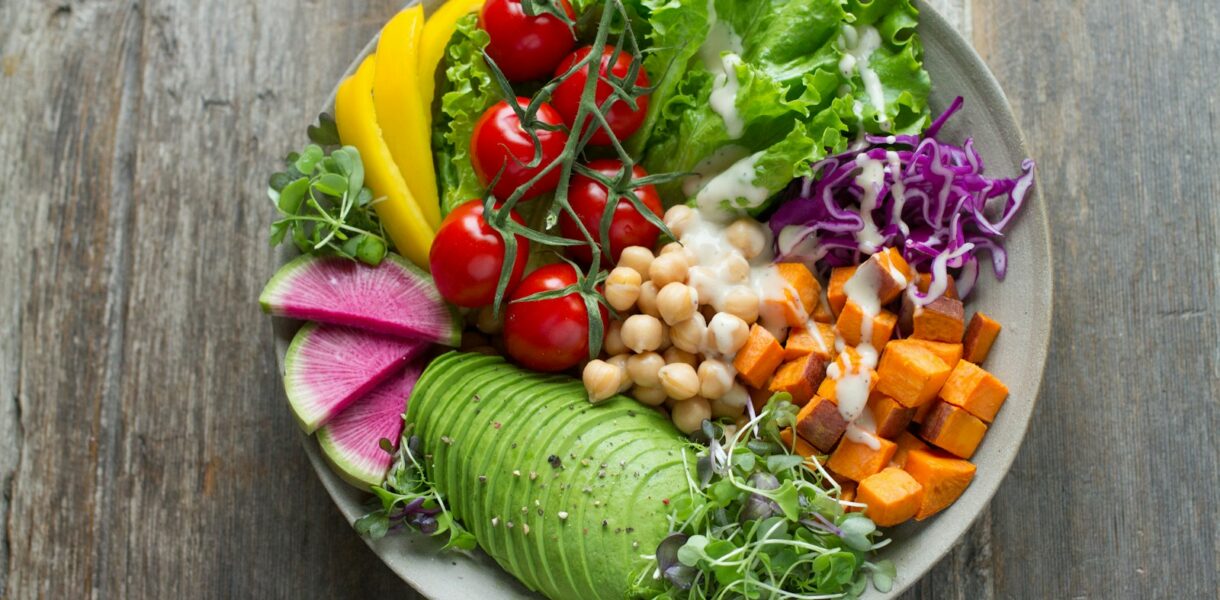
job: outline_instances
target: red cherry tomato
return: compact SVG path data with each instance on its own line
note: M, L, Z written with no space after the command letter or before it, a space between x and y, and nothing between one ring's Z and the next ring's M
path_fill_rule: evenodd
M484 220L484 208L481 201L474 200L457 207L443 221L432 245L429 258L432 276L439 291L446 300L459 306L476 308L493 304L505 257L504 239ZM529 253L529 239L518 235L514 262L507 290L509 295L521 280ZM524 226L524 220L514 211L510 211L510 217Z
M589 74L589 69L587 64L558 85L552 96L552 102L570 128L574 128L580 102ZM625 140L637 131L645 119L649 102L649 95L644 95L637 99L637 109L633 111L627 102L619 100L612 104L606 117L612 131L619 140ZM603 79L610 73L618 80L625 79L630 73L633 57L622 51L615 59L613 47L606 47L600 62L600 72ZM554 76L558 78L568 71L571 67L590 53L591 47L585 47L569 55L557 68ZM598 83L595 93L596 103L601 107L612 95L612 87L603 80ZM611 137L597 124L599 130L589 139L592 145L611 145ZM648 77L641 65L635 80L635 85L646 88L650 85Z
M567 133L534 129L540 141L542 158L536 167L526 167L535 157L535 147L531 138L524 130L518 117L506 101L502 101L486 111L475 126L471 142L471 158L474 169L482 182L488 186L499 173L499 179L492 191L498 200L506 200L518 189L524 186L536 175L561 156L568 139ZM526 192L522 199L527 200L552 191L557 187L563 168L557 166ZM542 104L536 114L536 120L551 125L562 125L562 117L548 104ZM516 102L523 108L529 105L529 99L518 97Z
M576 293L553 299L524 302L518 300L537 293L567 287L577 282L577 270L569 264L553 264L541 267L528 275L517 287L506 312L504 334L508 354L520 364L530 369L545 372L563 371L575 366L589 356L589 334L588 313L583 298ZM603 324L609 316L603 306L600 311Z
M612 257L602 257L607 264L616 264L624 248L632 246L641 246L652 249L661 231L646 219L627 198L620 197L610 227L610 246ZM602 184L584 175L576 174L572 179L568 195L569 203L593 238L601 244L600 225L610 193ZM634 189L636 197L659 218L662 214L662 204L655 186L648 185ZM616 159L601 159L588 163L589 168L613 180L619 176L623 169L623 163ZM565 211L561 219L561 231L564 237L579 240L585 239L579 229L575 220ZM569 257L587 264L592 260L591 249L586 245L567 247ZM638 165L633 168L633 179L641 179L649 174Z
M485 50L510 82L523 82L545 78L574 46L576 41L569 26L553 15L543 14L533 17L527 16L519 0L488 0L479 14L479 26L489 34L490 40ZM575 13L567 0L562 0L563 8L570 18L575 19Z

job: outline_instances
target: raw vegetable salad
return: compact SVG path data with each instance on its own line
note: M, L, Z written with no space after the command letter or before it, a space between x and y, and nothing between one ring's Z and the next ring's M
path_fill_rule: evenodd
M976 473L970 459L1008 396L1007 386L983 367L1002 325L965 305L987 259L1000 280L1008 267L1003 240L1033 186L1033 161L1014 179L990 178L970 139L957 146L939 135L963 99L933 119L915 8L906 0L448 0L426 16L420 5L405 9L385 25L374 52L339 86L333 110L308 131L311 142L269 181L279 218L271 227L272 244L291 243L301 254L272 277L259 301L274 316L304 321L284 358L284 386L293 413L341 478L372 493L370 510L356 529L375 538L403 528L445 537L454 552L482 549L527 587L551 598L838 598L891 589L895 567L879 557L887 527L931 517L961 497Z

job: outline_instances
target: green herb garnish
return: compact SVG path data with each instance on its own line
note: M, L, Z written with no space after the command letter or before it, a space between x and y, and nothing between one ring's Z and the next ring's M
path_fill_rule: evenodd
M661 543L649 564L637 577L636 587L642 597L662 599L790 598L801 599L856 597L866 589L869 578L880 592L890 590L896 567L889 561L871 562L871 552L886 545L872 521L859 513L847 513L839 499L841 488L818 464L796 454L781 440L780 431L795 425L797 409L786 394L776 394L763 412L738 431L706 420L697 437L708 445L684 456L694 462L688 496L672 501L671 534Z
M312 143L299 152L290 153L285 160L287 170L271 175L267 193L282 217L271 225L270 242L275 247L290 238L302 253L341 256L376 267L383 259L391 247L373 207L376 202L371 191L364 184L364 170L359 151L351 146L338 147L339 140L333 119L328 115L322 115L317 126L310 127L309 134Z

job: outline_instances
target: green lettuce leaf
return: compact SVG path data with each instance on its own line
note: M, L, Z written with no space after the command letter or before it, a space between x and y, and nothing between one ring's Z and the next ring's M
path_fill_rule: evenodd
M855 127L862 127L871 133L918 134L929 124L931 119L927 101L931 86L930 77L922 67L923 49L916 31L918 12L909 0L873 0L866 2L847 0L847 22L859 30L866 26L875 27L881 39L881 45L869 56L869 64L880 80L885 102L885 114L880 116L871 102L858 70L853 72L848 84L854 97L860 101L858 108L861 118L856 120ZM881 122L889 122L890 128L882 129Z
M482 53L489 40L488 34L477 26L477 15L471 14L460 20L454 36L446 50L446 58L440 110L433 128L433 149L441 190L441 213L446 214L464 202L482 197L485 191L472 166L469 150L475 124L484 112L499 100L498 91Z

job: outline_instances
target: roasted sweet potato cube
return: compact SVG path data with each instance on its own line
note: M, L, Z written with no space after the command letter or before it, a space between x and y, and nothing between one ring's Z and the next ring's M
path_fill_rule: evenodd
M949 375L950 369L946 363L926 348L908 344L890 343L882 354L877 371L879 379L876 389L905 406L917 408L933 399Z
M876 270L878 295L882 304L887 304L897 299L908 286L912 277L913 271L897 249L891 247L879 253L875 254L860 267L863 268Z
M959 343L954 343L938 342L920 339L908 338L910 339L896 340L890 343L910 344L924 348L941 358L950 368L956 367L957 362L961 360L963 355L963 345Z
M964 348L963 359L979 365L986 359L993 344L1001 331L1001 325L982 312L975 312L966 329L963 341Z
M913 450L908 455L903 469L920 483L924 490L922 501L915 518L921 521L945 509L958 499L971 483L976 471L975 465L969 462L935 450Z
M926 305L915 309L913 320L913 329L912 338L954 343L960 343L963 337L965 327L963 306L960 300L944 297L940 297Z
M928 402L916 408L916 412L912 419L913 423L921 425L924 423L927 416L936 403L934 402Z
M1005 384L989 372L968 361L960 361L950 374L939 394L940 398L949 403L964 409L987 423L991 423L1007 397L1009 392Z
M900 433L904 432L914 416L916 409L903 406L891 398L880 393L874 392L870 395L867 406L874 420L877 434L883 438L892 439L896 438Z
M907 472L900 469L889 467L859 482L856 495L857 501L867 506L864 513L877 525L885 527L897 525L907 521L917 514L923 502L924 492L923 486Z
M765 408L774 393L766 388L756 388L746 386L756 413L761 413Z
M925 419L920 434L924 440L960 458L968 459L973 455L987 430L987 426L984 422L963 409L939 400Z
M846 434L828 460L827 465L830 469L846 478L858 482L871 475L881 471L891 460L896 450L896 444L889 440L873 436L869 436L875 445L853 441Z
M930 288L932 277L930 273L918 273L915 278L916 287L921 293L926 294ZM956 286L956 283L952 275L946 275L947 279L947 284L944 296L955 299L960 299Z
M799 436L794 436L791 427L780 431L780 438L787 450L793 454L805 457L807 460L805 464L811 469L816 470L819 455L824 454Z
M927 443L909 431L902 431L895 440L897 448L891 463L901 468L905 465L910 452L917 450L930 450L931 448ZM929 407L934 406L930 402Z
M852 266L847 267L839 267L832 269L828 286L827 299L833 314L836 316L842 311L847 299L845 288L846 283L855 273L858 267Z
M813 274L803 263L780 263L775 265L780 275L788 284L790 292L795 292L799 305L803 310L806 317L812 314L821 294L821 286Z
M771 392L788 392L792 397L793 403L802 406L810 400L825 376L828 362L812 354L808 354L784 364L777 370L770 383L769 388Z
M816 393L820 396L837 401L837 389L838 381L850 377L858 382L867 377L868 392L871 393L878 383L878 375L876 371L863 365L862 357L855 348L846 347L827 370L827 376L822 382Z
M808 354L813 354L829 362L834 357L835 339L834 328L830 325L814 322L812 329L795 328L790 331L785 347L785 360L792 360Z
M821 323L830 324L834 322L834 316L828 301L825 296L820 296L815 305L814 311L812 316L814 321Z
M832 401L819 396L814 396L802 409L798 414L796 428L798 435L819 450L825 453L830 452L846 430L848 423L842 416L837 405Z
M734 361L734 365L743 381L754 388L763 388L783 359L784 352L777 339L765 328L755 323L751 329L746 343L739 351Z
M864 323L866 316L862 308L855 302L848 300L844 308L840 313L835 329L848 345L857 346L863 343L862 337L865 328ZM883 309L872 317L870 330L871 336L867 342L879 351L892 337L897 321L897 315L889 311Z

